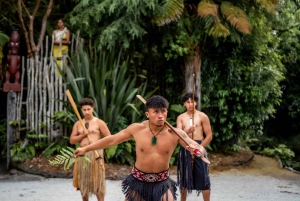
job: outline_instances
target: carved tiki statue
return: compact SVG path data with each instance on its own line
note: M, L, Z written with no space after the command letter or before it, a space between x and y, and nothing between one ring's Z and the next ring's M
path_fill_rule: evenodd
M10 52L7 56L7 67L5 77L5 82L3 87L3 91L19 91L21 90L20 79L20 74L19 70L20 62L20 57L18 54L20 42L20 36L17 30L15 30L11 33L10 37L9 46ZM14 78L13 83L9 82L11 81L11 78Z

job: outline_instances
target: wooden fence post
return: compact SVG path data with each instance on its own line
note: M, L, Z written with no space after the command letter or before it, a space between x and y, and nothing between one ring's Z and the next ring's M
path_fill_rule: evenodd
M10 147L16 139L15 133L15 129L10 126L9 123L10 121L14 121L16 118L16 106L17 96L16 92L9 91L7 95L7 169L9 169L11 162Z

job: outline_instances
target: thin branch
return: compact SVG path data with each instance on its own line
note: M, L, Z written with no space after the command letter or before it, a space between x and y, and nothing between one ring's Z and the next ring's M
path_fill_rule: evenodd
M22 0L18 0L18 8L17 10L21 24L21 26L23 30L25 36L26 44L28 51L27 49L28 55L29 57L33 57L32 50L31 48L29 39L27 30L22 16Z
M41 0L37 0L37 3L35 9L33 13L33 17L35 17L39 8Z
M31 16L28 10L23 1L21 1L22 5L25 10L25 11L29 18Z
M286 29L275 29L275 28L273 29L278 31L277 36L280 36L284 33L292 29L296 28L300 26L300 24L296 24Z
M41 50L40 49L41 44L44 37L46 28L47 20L52 10L53 4L53 0L50 0L47 10L43 18L41 31L37 47L37 51Z
M33 31L34 30L33 27L34 19L37 13L37 11L40 5L40 0L37 0L37 3L33 13L30 17L29 20L30 20L29 24L29 28L30 40L31 46L33 51L36 52L37 50L36 43L35 45Z

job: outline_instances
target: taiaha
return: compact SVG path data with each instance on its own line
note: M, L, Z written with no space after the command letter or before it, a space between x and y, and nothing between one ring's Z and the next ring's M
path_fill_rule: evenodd
M198 157L200 158L206 163L210 164L210 162L206 157L205 159L204 152L205 154L205 150L203 147L204 153L201 153L201 151L197 149L194 150L194 154ZM179 137L189 146L189 144L186 139L173 128L173 126L172 126L166 121L165 120L165 125L166 125ZM146 100L142 97L140 95L136 95L136 97L140 100L145 104L146 104Z
M192 125L190 126L194 126L194 122L195 108L195 72L193 75L193 91L192 96L193 108L192 121ZM194 156L195 155L191 154L191 167L193 171L194 163ZM192 132L192 140L194 140L194 132Z

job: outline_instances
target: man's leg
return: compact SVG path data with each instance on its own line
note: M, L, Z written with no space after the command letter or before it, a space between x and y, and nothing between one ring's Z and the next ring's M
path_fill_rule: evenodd
M170 189L163 195L163 201L174 201L174 198Z
M104 201L104 195L100 194L98 195L96 195L98 200L99 201Z
M185 189L182 189L180 193L181 193L181 201L186 201L187 195L187 188L183 188Z
M203 199L205 201L210 201L210 190L204 190L202 191Z

